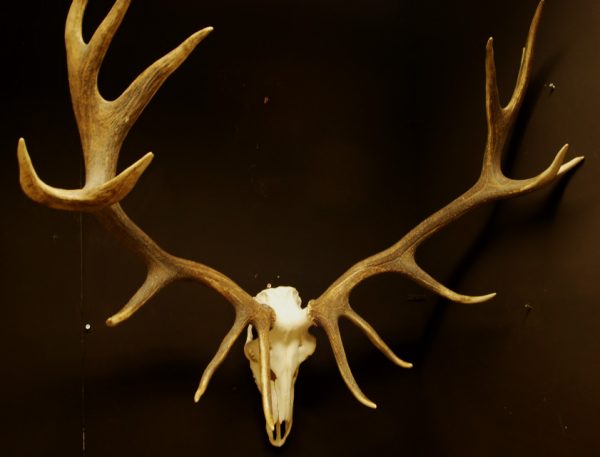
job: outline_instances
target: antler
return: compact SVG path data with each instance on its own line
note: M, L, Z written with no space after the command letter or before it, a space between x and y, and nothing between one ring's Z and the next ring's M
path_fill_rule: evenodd
M262 402L267 426L274 430L270 390L269 331L274 319L272 310L256 301L225 275L205 265L171 255L161 248L128 217L118 203L133 187L152 159L152 153L147 154L116 177L117 159L123 142L129 130L150 100L163 83L183 62L193 50L213 29L208 27L197 32L141 73L119 97L112 101L105 100L99 92L97 84L99 70L112 39L130 4L130 0L117 0L88 43L83 42L82 23L87 0L74 0L68 14L65 33L70 90L85 159L86 183L82 189L68 190L50 187L39 179L32 165L24 140L19 139L18 152L21 186L26 194L35 201L57 209L92 212L107 229L145 262L147 269L147 279L126 305L107 320L107 325L114 326L129 318L163 288L174 281L189 280L200 282L221 294L234 306L236 314L235 321L203 374L194 398L197 402L205 391L212 376L246 326L252 323L258 334L261 365Z
M549 167L537 176L529 179L516 180L506 177L501 170L501 157L509 138L523 100L530 77L535 38L544 1L539 4L532 20L514 91L508 104L503 108L499 101L492 37L488 40L486 50L486 109L488 133L481 174L475 185L459 197L420 223L393 246L355 264L338 279L317 299L309 303L310 313L314 323L323 327L328 337L341 374L346 384L359 401L369 407L376 408L375 404L367 398L358 386L352 374L345 354L338 323L339 317L345 317L363 331L373 344L397 365L408 368L413 365L398 358L370 325L350 307L349 296L353 288L368 277L386 272L394 272L404 274L424 287L449 300L467 304L483 302L494 297L495 293L479 296L468 296L457 293L444 286L419 267L415 260L415 253L419 245L441 229L477 206L488 202L520 195L533 191L555 180L582 161L582 156L563 164L569 145L562 147Z
M130 4L130 0L118 0L95 32L89 43L85 43L82 36L82 22L87 0L74 0L69 11L65 31L65 39L71 96L83 148L86 176L86 184L82 189L72 190L53 188L40 180L32 165L24 140L19 141L18 153L21 185L26 194L35 201L57 209L77 211L92 211L116 203L126 196L153 158L152 152L147 154L116 177L116 168L120 148L129 130L150 100L164 82L213 29L208 27L193 34L177 48L157 61L142 73L116 100L106 101L99 92L97 84L99 70L109 46Z

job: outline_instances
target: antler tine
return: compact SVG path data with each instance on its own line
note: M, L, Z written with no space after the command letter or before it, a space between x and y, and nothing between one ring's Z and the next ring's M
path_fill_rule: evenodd
M73 0L68 12L65 27L65 41L67 48L72 47L78 47L83 48L85 44L82 31L83 18L87 4L87 0Z
M352 322L367 336L374 346L378 349L391 361L397 365L404 368L412 368L413 364L403 360L396 355L383 340L369 323L349 307L349 309L345 312L344 317L348 318Z
M132 190L140 176L152 160L154 154L148 153L116 177L116 167L121 146L129 130L155 93L166 80L185 60L197 45L212 31L211 27L198 31L169 53L150 66L114 101L106 101L98 92L98 72L108 48L130 4L130 0L117 0L92 37L89 43L85 43L82 34L82 23L87 0L73 0L69 11L65 28L65 40L72 102L80 134L84 157L86 174L86 183L82 189L69 190L52 187L41 181L34 169L23 138L19 141L18 152L21 185L26 194L35 201L57 209L80 211L95 211L113 205L121 200Z
M170 270L165 268L161 265L156 266L153 264L148 270L146 279L142 285L125 306L117 313L109 317L106 321L106 325L113 327L121 323L129 318L143 306L161 290L168 285L177 279L176 275Z
M523 101L530 78L537 34L542 12L544 6L545 0L540 0L531 22L525 46L523 50L518 74L514 90L510 100L507 106L507 110L514 111L518 111Z
M239 315L236 315L236 319L230 330L226 335L213 358L204 371L194 396L194 401L198 402L205 392L212 377L217 369L222 363L237 339L250 322L247 319Z
M189 55L201 41L213 31L213 27L206 27L192 35L188 38L176 48L155 62L136 78L120 97L113 101L116 113L124 113L129 124L132 125L157 91L169 76L186 60Z
M487 141L488 145L493 144L495 137L495 126L502 122L504 117L503 109L501 105L497 82L493 43L493 38L489 37L486 47L486 106L487 128ZM488 153L495 149L491 147L486 149L484 156L484 163L488 163L498 158Z
M422 286L451 301L464 304L476 304L485 302L495 297L497 293L491 293L478 296L473 296L460 294L448 288L433 278L418 265L415 259L415 253L416 247L407 251L399 262L398 271L409 277Z
M89 71L93 73L97 77L104 58L113 39L131 3L131 0L116 0L112 8L94 33L87 46L89 55L87 56L87 60L90 66ZM82 21L77 25L82 28Z
M205 392L210 381L216 370L222 363L241 333L251 321L259 336L259 347L261 368L260 381L261 386L263 410L267 425L271 431L274 430L274 423L270 379L269 334L271 323L270 317L266 320L237 313L235 322L232 327L223 340L216 354L206 368L202 376L197 390L194 396L194 401L198 402Z
M114 204L126 196L133 188L141 175L153 159L153 154L149 153L120 173L117 177L96 186L79 189L63 189L50 186L43 182L38 176L34 168L24 139L19 138L17 152L19 168L19 176L21 188L27 196L36 202L55 209L74 211L93 211L105 206Z
M501 170L501 157L509 138L526 90L531 71L535 39L544 2L541 0L533 17L522 56L520 70L512 97L507 106L502 108L498 91L492 37L488 40L486 48L486 111L488 130L481 175L475 184L462 195L420 223L393 246L355 264L340 277L317 299L309 302L309 312L315 324L323 327L329 338L341 373L349 388L361 402L365 403L364 396L354 382L345 355L337 322L340 317L347 317L366 334L376 347L381 349L383 343L373 328L369 325L349 307L349 295L353 288L368 277L386 272L401 273L433 292L452 301L463 303L479 303L493 298L495 293L479 296L469 296L456 293L434 279L419 267L415 259L416 250L425 241L440 230L474 208L484 203L528 193L554 181L557 177L572 169L582 161L584 157L577 157L563 164L569 145L562 147L549 167L534 178L519 180L507 178ZM383 351L393 361L396 361L387 354L387 345Z
M320 320L319 323L325 332L328 338L338 367L341 375L348 388L359 402L370 408L374 409L378 406L368 398L362 391L358 385L351 371L344 348L340 332L337 317L332 319Z

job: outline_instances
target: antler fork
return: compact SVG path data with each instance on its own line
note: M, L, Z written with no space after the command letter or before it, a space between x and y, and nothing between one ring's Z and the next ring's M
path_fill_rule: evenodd
M82 21L88 0L73 0L66 20L65 35L70 91L85 160L86 182L82 189L68 190L51 187L40 180L33 167L24 140L20 139L18 145L18 156L21 186L26 194L35 201L57 209L91 212L116 237L145 262L147 269L146 280L125 306L106 321L109 326L117 325L131 316L163 288L174 281L183 280L197 281L212 288L223 296L234 306L236 314L235 321L203 374L194 398L197 402L205 391L212 376L242 331L251 323L258 333L261 365L260 382L262 386L262 400L267 426L274 430L270 388L269 338L268 333L274 319L273 312L269 307L260 304L228 277L208 266L172 255L162 249L127 216L118 202L128 194L152 159L153 153L147 154L116 177L117 161L122 144L129 130L162 84L185 60L194 49L212 30L210 26L193 34L176 48L155 62L136 78L117 99L110 101L103 98L98 89L98 74L105 54L132 0L117 0L88 43L82 38Z
M497 85L492 37L488 40L486 48L486 96L487 142L485 149L482 169L479 179L469 190L419 224L391 247L355 264L339 278L317 299L309 303L310 313L314 323L322 327L329 338L338 367L346 384L359 401L369 407L376 408L375 404L361 391L352 374L345 354L338 323L339 317L345 317L365 333L372 343L397 365L408 368L413 365L398 358L371 326L350 307L349 296L354 287L368 277L387 272L393 272L403 274L436 294L455 302L470 304L483 302L494 297L495 293L479 296L468 296L454 292L434 279L416 263L415 253L419 245L444 227L474 208L488 202L520 195L536 190L553 181L581 162L584 157L577 157L563 164L569 145L562 146L549 168L531 179L517 180L506 177L501 170L501 157L509 139L530 78L535 39L544 2L541 0L533 17L522 56L520 69L511 99L505 107L501 106Z

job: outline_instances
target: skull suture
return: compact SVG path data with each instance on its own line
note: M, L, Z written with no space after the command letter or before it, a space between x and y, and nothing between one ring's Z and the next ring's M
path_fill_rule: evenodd
M295 288L282 286L274 288L265 289L255 296L256 301L272 308L275 312L275 322L269 333L270 343L271 393L275 430L271 431L267 425L267 433L272 444L276 446L282 446L291 431L294 395L294 386L298 373L299 365L314 352L316 345L316 338L307 331L312 324L309 317L307 308L302 308L300 296ZM249 361L254 378L260 391L260 364L258 339L254 338L251 324L247 331L247 338L244 352Z

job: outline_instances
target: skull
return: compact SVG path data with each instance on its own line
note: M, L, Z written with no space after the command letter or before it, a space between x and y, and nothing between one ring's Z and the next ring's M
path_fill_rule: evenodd
M275 313L275 322L269 333L270 342L271 392L275 430L271 431L267 425L267 431L270 441L274 446L282 446L291 430L294 395L294 386L298 373L299 365L314 352L316 345L316 338L307 331L312 324L309 317L307 308L301 308L301 300L297 290L292 287L282 286L263 290L254 297L258 302L272 308ZM258 339L254 337L251 324L247 331L247 338L244 350L246 356L250 362L250 366L256 383L260 391L260 363Z

